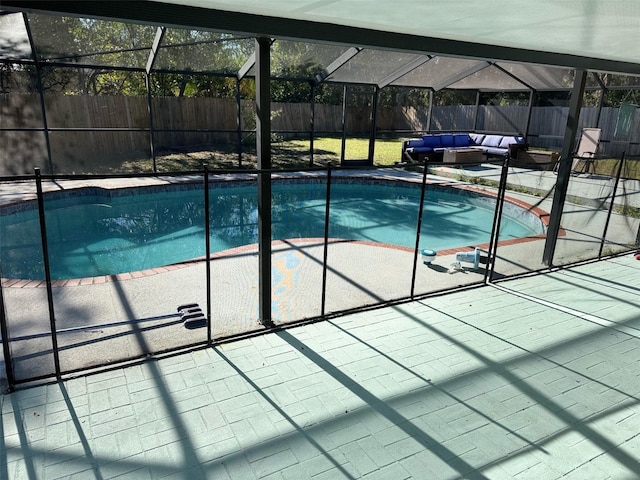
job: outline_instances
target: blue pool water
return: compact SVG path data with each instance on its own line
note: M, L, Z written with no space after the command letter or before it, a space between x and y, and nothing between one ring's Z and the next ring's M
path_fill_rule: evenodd
M200 257L205 255L203 191L192 185L190 189L175 189L145 193L142 189L110 192L100 190L87 194L45 201L48 242L52 279L62 279L106 275L147 269ZM330 237L372 241L414 248L420 190L412 185L335 183L331 188ZM427 191L422 222L420 247L438 250L489 243L495 204L490 197L449 188L434 188ZM273 184L273 239L320 238L324 235L326 185L322 182ZM211 251L216 252L257 242L257 208L255 184L250 186L211 186L210 191L210 231ZM37 210L31 209L0 216L0 264L4 278L44 279ZM518 238L543 233L543 227L538 218L518 207L506 208L501 228L500 239Z

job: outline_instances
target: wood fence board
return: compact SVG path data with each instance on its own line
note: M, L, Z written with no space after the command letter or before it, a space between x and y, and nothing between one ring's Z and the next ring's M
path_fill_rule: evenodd
M146 97L57 95L47 93L44 98L48 125L53 129L133 129L125 132L105 131L84 132L80 131L50 132L53 162L64 172L79 169L88 162L101 162L114 158L148 158L150 150L150 125ZM228 146L235 145L238 117L235 99L196 97L153 97L152 102L155 150L162 151L216 148L221 143ZM532 146L560 149L569 112L567 106L534 107L529 117L529 108L520 106L479 106L476 119L476 105L433 106L431 131L485 131L509 133L523 132L529 119L528 138ZM44 170L47 166L46 145L43 132L0 131L3 147L0 152L0 174L30 173L37 162ZM636 109L628 141L613 141L619 108L603 107L599 116L596 108L586 107L581 112L580 127L598 124L602 130L601 153L618 156L624 151L629 155L638 155L640 151L640 109ZM28 94L0 94L1 127L5 129L44 128L39 96ZM429 107L399 106L395 108L379 108L376 128L380 131L419 132L427 130ZM272 131L294 132L293 136L307 138L311 127L311 106L305 103L272 103ZM313 127L318 135L341 135L343 119L342 105L315 104ZM345 127L348 136L365 136L369 134L371 114L370 106L348 108ZM255 102L245 99L241 103L241 121L244 139L251 140L255 126Z

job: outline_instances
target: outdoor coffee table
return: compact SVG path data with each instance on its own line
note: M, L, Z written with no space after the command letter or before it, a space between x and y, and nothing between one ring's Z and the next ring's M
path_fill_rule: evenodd
M523 150L518 152L517 157L513 163L512 161L513 166L528 168L534 167L550 171L554 169L559 159L559 153L551 151L535 150Z
M482 151L478 149L468 148L461 148L457 149L449 149L444 151L443 156L443 163L466 163L481 162L483 158Z

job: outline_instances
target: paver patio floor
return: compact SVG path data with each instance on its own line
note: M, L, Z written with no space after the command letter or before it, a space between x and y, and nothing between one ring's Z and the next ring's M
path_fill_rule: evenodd
M2 452L0 478L16 479L91 478L224 478L317 479L353 478L628 479L640 477L640 262L628 255L599 262L356 314L169 357L149 360L134 366L25 389L2 396Z

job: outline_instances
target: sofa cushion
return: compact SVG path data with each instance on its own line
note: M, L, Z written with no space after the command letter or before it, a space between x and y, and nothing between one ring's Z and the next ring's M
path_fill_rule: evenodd
M423 146L427 147L431 147L433 148L442 146L441 145L440 136L438 135L426 135L422 137Z
M406 142L406 146L407 148L414 147L423 147L424 145L424 143L422 139L411 139Z
M504 148L509 148L510 143L511 144L519 144L524 143L524 139L522 137L514 136L504 136L501 141L499 145L499 147Z
M467 147L471 144L471 140L468 134L464 133L465 134L454 134L453 141L454 139L454 146L458 148L463 147Z
M470 133L469 136L471 141L477 145L481 145L483 140L485 136L484 134L472 133Z
M407 152L410 153L430 153L434 151L435 150L431 147L425 147L421 146L419 147L415 147L407 148Z
M451 148L455 147L454 140L454 135L452 134L441 134L440 137L441 146L445 148Z
M483 149L484 153L489 155L506 156L508 152L508 149L499 147L483 147Z
M502 142L503 136L501 135L486 135L482 142L482 145L486 147L499 147L501 140Z

